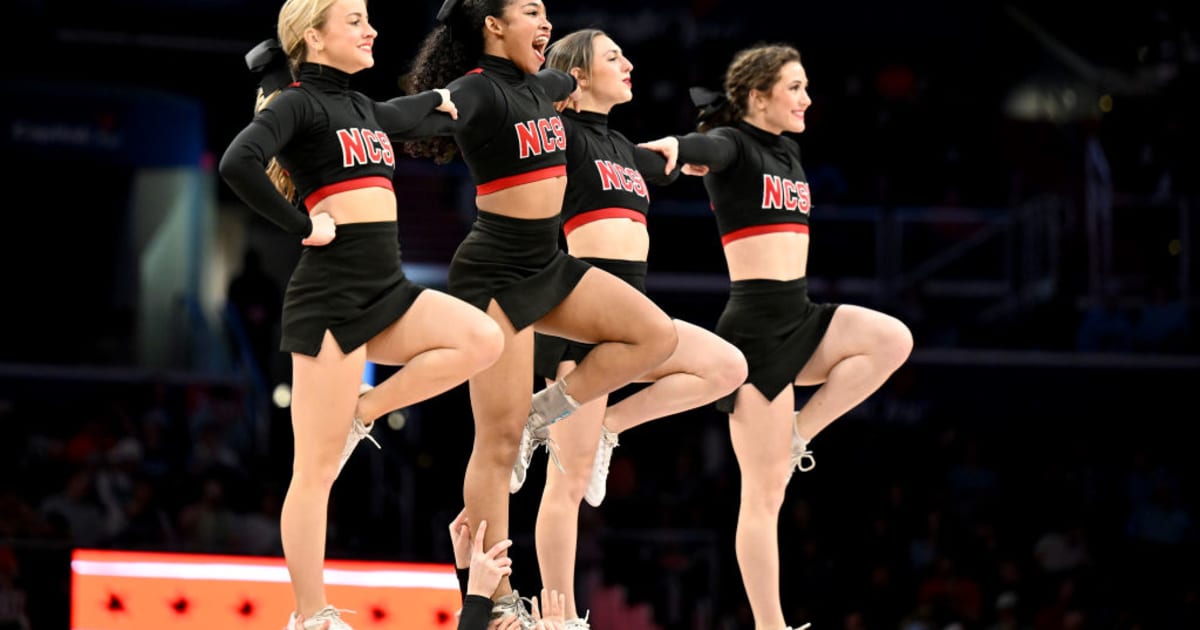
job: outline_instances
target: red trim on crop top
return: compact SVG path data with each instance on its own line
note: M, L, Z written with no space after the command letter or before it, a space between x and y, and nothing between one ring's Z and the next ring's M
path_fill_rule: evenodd
M623 218L635 221L647 225L646 215L638 211L626 208L612 207L593 210L581 213L564 222L563 229L565 235L569 235L574 230L588 223L601 220L617 218Z
M748 237L762 234L784 232L791 232L809 234L809 226L805 224L793 223L780 223L775 224L751 226L734 231L722 236L721 240L723 246L740 239Z
M375 187L385 188L389 190L394 190L392 180L386 177L378 176L368 176L336 182L319 188L309 195L304 201L306 208L309 212L322 200L334 194L351 190Z

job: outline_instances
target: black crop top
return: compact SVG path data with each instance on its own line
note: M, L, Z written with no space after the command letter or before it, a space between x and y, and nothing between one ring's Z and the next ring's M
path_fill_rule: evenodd
M510 60L485 54L480 61L480 67L446 85L461 115L454 128L454 137L477 187L477 194L483 195L517 185L565 174L567 140L562 121L552 103L568 98L575 88L575 77L555 69L545 69L534 75L525 73Z
M280 194L264 171L272 156L287 170L296 188L298 199L310 210L318 201L335 192L374 186L391 189L396 157L390 138L411 139L431 126L425 120L451 117L436 110L443 97L433 90L380 103L348 88L351 75L328 66L311 63L300 64L297 81L279 92L230 143L220 161L219 172L227 184L252 208L288 232L306 237L312 232L311 219Z
M678 168L670 175L665 174L665 158L658 153L638 147L620 133L608 127L608 115L592 112L575 112L567 109L563 114L567 140L567 184L562 213L564 232L568 234L579 226L596 220L623 217L645 224L649 205L648 182L665 186L675 180L679 172Z
M718 127L706 133L693 133L679 137L679 162L706 165L710 169L704 179L723 244L745 237L770 232L789 231L807 233L811 200L809 186L800 161L799 146L790 138L764 131L740 120L733 126Z

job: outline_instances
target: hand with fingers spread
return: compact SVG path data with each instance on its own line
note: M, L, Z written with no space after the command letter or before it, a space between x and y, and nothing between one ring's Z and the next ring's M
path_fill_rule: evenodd
M500 557L503 552L512 545L511 539L505 539L496 543L485 552L483 548L484 537L487 525L487 520L480 522L474 538L470 562L470 571L467 589L467 595L480 595L488 598L495 592L502 578L511 574L511 558L506 556Z
M531 600L531 614L534 619L538 620L535 626L535 630L565 630L565 613L566 609L565 594L553 589L549 590L543 588L541 592L541 603L539 607L539 598L535 596Z

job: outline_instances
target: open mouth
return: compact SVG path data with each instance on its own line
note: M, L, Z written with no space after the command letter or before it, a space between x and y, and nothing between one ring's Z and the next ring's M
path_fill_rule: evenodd
M545 63L545 51L548 45L549 40L549 36L537 36L533 42L532 47L538 59L539 63Z

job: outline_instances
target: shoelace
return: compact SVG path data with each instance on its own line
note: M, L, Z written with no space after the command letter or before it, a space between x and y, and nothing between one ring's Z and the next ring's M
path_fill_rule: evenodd
M528 597L520 596L519 595L512 603L513 613L521 623L523 628L532 628L536 626L537 620L531 615L532 599Z
M571 620L567 620L566 623L568 628L574 627L577 628L586 628L590 629L589 616L590 618L590 608L582 618L578 618ZM573 625L572 622L576 622Z
M544 446L549 457L560 473L565 473L565 469L561 464L557 453L558 449L556 442L548 434L544 437L538 437L531 434L529 456L525 461L527 468L532 456L532 452L540 446Z
M347 609L342 609L331 607L326 607L319 611L310 618L306 619L301 625L301 629L311 621L332 621L336 619L340 621L340 613L358 614L355 610ZM287 630L294 630L292 627Z
M798 411L793 414L793 433L792 456L792 463L799 471L804 472L811 470L815 467L815 459L812 451L807 448L808 442L801 439L796 423L798 419ZM803 445L797 448L797 440ZM802 627L795 630L804 630Z
M815 467L815 459L811 450L806 449L799 453L793 452L792 457L792 463L799 471L804 472L811 470Z
M533 604L533 599L530 597L519 596L519 602L524 604L517 607L518 615L522 622L530 624L531 626L536 625L537 621L532 615L531 612Z
M360 440L365 439L369 440L377 449L382 450L381 446L370 433L370 428L358 418L356 416L354 424L354 430Z
M340 613L344 613L357 614L357 611L349 609L343 609L331 607L326 607L314 615L312 619L328 619L335 615L340 616Z
M606 430L602 429L601 440L605 447L601 451L602 456L599 462L599 471L603 477L608 475L613 451L619 444L617 434Z

